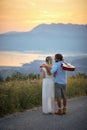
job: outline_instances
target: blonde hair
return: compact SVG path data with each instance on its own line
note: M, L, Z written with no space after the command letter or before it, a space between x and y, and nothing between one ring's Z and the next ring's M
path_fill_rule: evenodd
M50 56L46 57L46 61L45 59L47 65L51 67L52 67L53 63L52 57Z

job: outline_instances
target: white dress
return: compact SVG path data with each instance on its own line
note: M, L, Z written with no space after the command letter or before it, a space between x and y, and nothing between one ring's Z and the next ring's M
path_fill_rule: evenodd
M42 69L45 73L45 78L43 78L42 87L42 109L43 113L54 113L54 86L53 77L51 74L50 77L47 73L46 69L43 67Z

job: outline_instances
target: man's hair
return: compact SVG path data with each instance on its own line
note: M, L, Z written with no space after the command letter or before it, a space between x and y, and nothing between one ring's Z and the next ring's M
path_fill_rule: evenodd
M55 58L59 59L61 62L63 59L63 58L62 54L55 54Z

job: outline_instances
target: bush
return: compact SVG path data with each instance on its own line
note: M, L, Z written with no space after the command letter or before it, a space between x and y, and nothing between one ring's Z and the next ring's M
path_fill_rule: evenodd
M68 98L76 97L79 96L83 96L87 95L87 77L81 75L79 76L75 75L77 76L73 78L71 77L68 78L67 90L67 94Z

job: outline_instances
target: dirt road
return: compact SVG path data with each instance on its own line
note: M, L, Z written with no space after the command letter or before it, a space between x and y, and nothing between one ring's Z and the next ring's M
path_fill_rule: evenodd
M68 101L68 110L66 115L62 115L62 116L52 114L48 115L46 115L42 114L41 108L38 108L21 113L17 113L9 116L3 117L5 118L0 118L0 130L87 130L87 96L85 96L83 97L77 98L69 100Z

